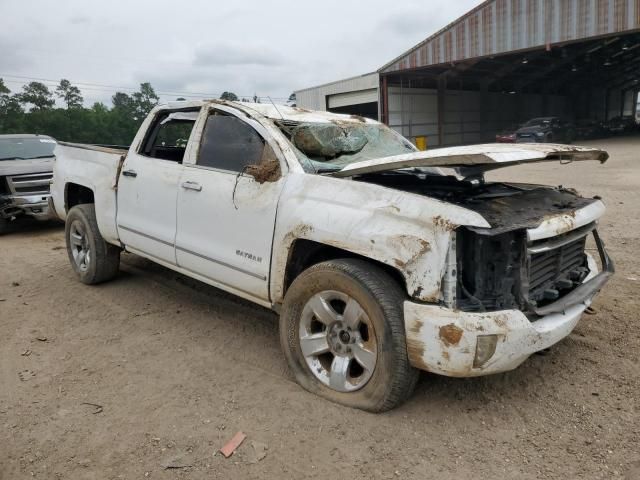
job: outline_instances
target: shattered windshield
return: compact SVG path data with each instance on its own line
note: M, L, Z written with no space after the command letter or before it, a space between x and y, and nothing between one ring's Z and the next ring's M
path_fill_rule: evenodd
M307 171L313 173L320 173L340 170L347 165L367 160L414 152L416 148L410 142L394 131L381 124L373 124L335 121L331 123L309 122L278 122L278 125L292 143L303 167Z
M29 159L51 157L53 153L56 143L53 139L46 137L28 137L26 138L14 137L12 138L0 138L0 160Z

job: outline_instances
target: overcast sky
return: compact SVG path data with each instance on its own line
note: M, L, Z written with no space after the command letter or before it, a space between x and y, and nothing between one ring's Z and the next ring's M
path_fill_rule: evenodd
M82 87L87 106L98 100L107 103L117 87L136 87L140 82L149 81L165 101L187 93L213 95L228 90L242 96L287 97L294 90L373 71L441 28L481 2L477 0L409 0L400 2L376 0L267 1L239 0L224 2L205 1L119 0L0 0L3 21L0 31L0 75L14 93L27 81L16 76L57 80L64 77L75 83L95 84Z

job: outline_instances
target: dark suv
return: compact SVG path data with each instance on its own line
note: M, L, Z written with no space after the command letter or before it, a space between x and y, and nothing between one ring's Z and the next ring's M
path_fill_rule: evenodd
M573 127L570 123L563 121L558 117L540 117L532 119L527 122L520 128L516 132L516 143L571 143L576 135Z
M637 129L636 119L632 116L619 116L611 119L604 123L604 128L610 135L631 133Z

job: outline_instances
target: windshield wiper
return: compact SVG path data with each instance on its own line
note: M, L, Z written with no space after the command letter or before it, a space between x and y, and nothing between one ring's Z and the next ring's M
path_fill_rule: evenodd
M50 154L46 155L43 155L31 157L22 157L18 156L4 157L0 158L0 161L7 160L23 160L34 159L49 158L54 157L54 154Z

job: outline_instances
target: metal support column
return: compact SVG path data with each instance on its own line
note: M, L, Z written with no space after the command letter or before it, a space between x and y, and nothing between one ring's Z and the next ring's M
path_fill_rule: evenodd
M446 77L438 77L437 89L438 119L438 133L439 145L441 148L445 143L444 134L445 136L444 121L446 86Z

